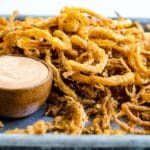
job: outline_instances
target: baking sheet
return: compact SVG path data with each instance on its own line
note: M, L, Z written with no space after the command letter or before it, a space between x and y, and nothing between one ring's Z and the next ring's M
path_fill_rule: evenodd
M9 135L2 133L5 131L9 129L19 128L23 128L34 123L35 122L42 119L47 121L51 120L51 118L46 116L44 116L45 108L46 110L46 106L45 104L42 108L33 114L27 117L19 119L12 119L0 118L4 123L5 127L0 129L0 146L12 146L39 147L143 147L150 148L150 135L130 135L112 136L92 135L81 135L77 136L60 134L56 134L36 135ZM144 28L147 23L150 23L150 18L130 18L134 21L140 22L143 26ZM26 16L22 16L17 19L22 19ZM0 15L0 16L4 16L5 15Z
M2 128L0 128L0 133L2 133L6 131L7 130L13 129L16 128L24 128L29 125L31 125L39 120L42 120L40 119L47 121L51 120L51 118L44 115L46 109L46 105L45 105L43 106L42 107L42 108L33 114L27 117L22 118L18 119L12 119L0 118L0 120L2 120L4 124L4 127Z

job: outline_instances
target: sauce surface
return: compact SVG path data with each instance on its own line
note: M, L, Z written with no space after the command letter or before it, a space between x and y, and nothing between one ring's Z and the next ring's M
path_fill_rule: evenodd
M29 87L33 87L33 86L38 84L42 81L45 80L48 75L48 68L42 63L41 62L31 58L16 56L0 56L0 88L15 89L25 88Z

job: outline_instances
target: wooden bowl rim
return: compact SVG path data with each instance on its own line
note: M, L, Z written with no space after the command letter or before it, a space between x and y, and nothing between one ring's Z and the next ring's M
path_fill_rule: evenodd
M35 57L22 55L18 54L2 54L4 55L0 55L0 57L5 56L11 56L24 57L31 58L35 60L40 62L46 66L48 70L48 74L46 78L40 82L36 84L35 84L32 86L27 87L23 88L12 88L14 89L4 88L0 87L0 90L7 91L12 91L10 92L17 91L22 91L35 89L35 88L47 83L49 81L51 81L52 84L53 78L53 73L52 69L49 65L48 66L46 62L40 59Z

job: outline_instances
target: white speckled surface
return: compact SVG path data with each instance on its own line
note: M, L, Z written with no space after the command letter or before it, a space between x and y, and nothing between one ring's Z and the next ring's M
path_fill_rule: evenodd
M150 5L150 1L148 0L41 0L0 0L0 14L11 14L13 10L19 10L21 14L23 14L30 15L28 14L37 15L50 15L48 14L54 15L58 14L60 10L61 9L65 6L76 6L85 7L93 10L102 14L106 16L115 16L114 11L115 11L119 12L122 16L127 17L149 17L150 11L149 7Z

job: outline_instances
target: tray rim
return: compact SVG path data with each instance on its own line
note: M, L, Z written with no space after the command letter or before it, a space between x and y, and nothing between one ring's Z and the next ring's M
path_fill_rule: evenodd
M36 135L16 135L18 134L11 135L5 134L1 134L0 137L0 147L4 146L7 147L11 146L20 147L66 147L83 147L98 148L96 147L103 148L113 147L119 148L119 147L123 148L123 147L127 148L132 147L145 148L149 148L150 146L150 136L148 135L120 135L114 136L100 135L102 136L96 135L79 135L81 136L75 135L56 134Z
M24 14L20 14L15 18L18 19L24 19L26 17L31 17L35 18L39 17L48 18L54 17L56 15L37 15L39 14L35 15L31 15L33 14L28 15ZM141 23L150 23L150 17L123 17L126 19L130 19L134 21L139 21ZM8 18L11 14L0 14L0 17L4 17ZM114 19L117 19L117 17L111 16L106 16L106 17Z

